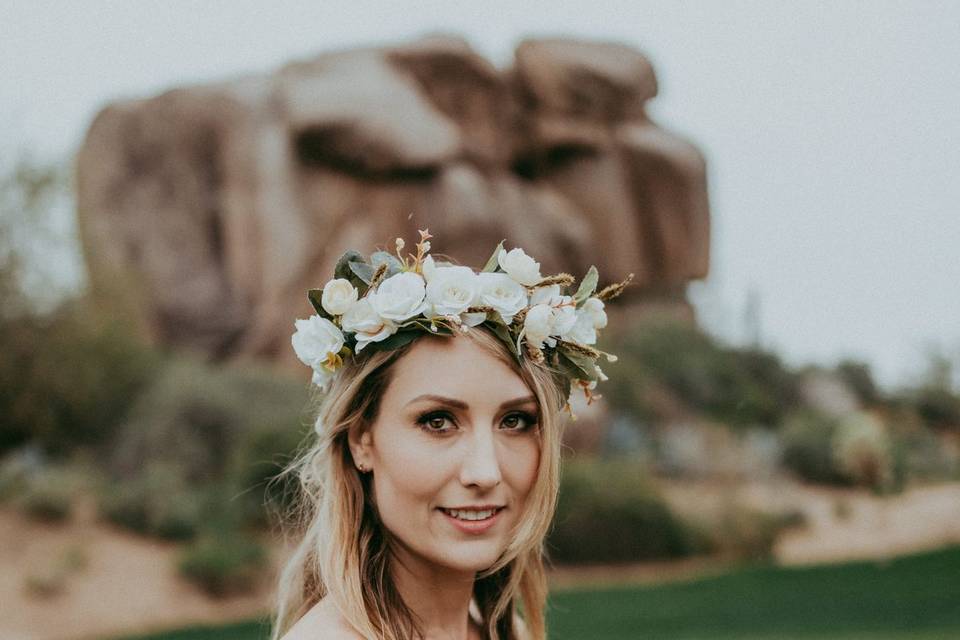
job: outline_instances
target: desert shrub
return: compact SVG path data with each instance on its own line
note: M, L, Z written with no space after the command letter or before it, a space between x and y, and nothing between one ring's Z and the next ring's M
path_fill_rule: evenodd
M890 440L885 425L875 417L867 413L857 412L844 417L839 420L832 442L834 461L838 471L854 484L882 490L890 487L893 480L894 466Z
M49 452L64 453L77 446L109 439L109 430L149 374L152 361L145 350L119 322L96 317L76 295L81 265L78 240L74 229L62 220L65 211L69 213L69 174L67 166L45 166L21 159L0 175L0 354L0 453L28 443L39 444ZM64 276L64 265L75 267L72 276Z
M631 461L570 461L565 465L556 516L548 540L547 547L552 558L559 562L576 563L611 563L686 556L696 551L694 536L675 515L653 485L643 466Z
M261 544L249 536L233 531L225 530L205 534L183 550L179 563L179 570L183 576L211 595L220 597L249 591L254 588L267 558L266 551Z
M269 371L252 368L219 368L183 357L171 360L134 403L117 432L107 465L113 483L103 502L104 513L111 520L141 533L186 539L196 535L203 521L213 518L246 524L263 525L267 522L265 503L272 496L267 490L273 486L277 500L284 498L279 485L269 485L267 479L278 473L304 434L304 409L309 395L305 385Z
M910 405L895 407L887 416L887 423L891 426L890 435L894 490L901 488L910 480L933 481L952 480L960 477L960 453L953 447L944 445L951 435L929 429L924 421Z
M19 510L34 519L50 522L61 522L67 520L70 516L75 495L72 487L63 483L61 478L53 474L44 474L30 480L15 500Z
M805 523L805 516L800 511L789 511L774 513L759 510L741 505L732 505L723 511L718 521L702 527L700 531L711 551L726 558L742 561L764 561L772 559L774 547L779 537L786 529L801 526Z
M33 518L49 522L60 522L69 519L75 502L77 498L93 490L99 480L99 475L89 464L81 459L66 461L44 459L42 456L32 456L26 451L27 455L11 456L4 466L11 470L11 485L7 489L10 493L10 500L20 511Z
M238 451L249 449L255 433L269 434L265 439L287 433L302 434L302 413L307 401L307 386L272 372L255 369L219 368L185 358L172 361L134 403L120 429L110 459L111 470L120 478L134 475L149 462L160 462L179 469L186 481L195 484L216 480L235 470L243 461L237 458ZM291 446L285 438L277 437L277 446ZM266 445L261 441L261 454L266 455Z
M105 519L119 526L138 533L155 536L166 539L183 540L192 538L200 528L206 515L205 511L206 497L202 491L187 484L176 469L157 463L152 463L147 466L142 474L122 482L108 482L103 485L99 499L100 513Z
M143 345L120 323L101 319L83 308L83 302L73 301L44 316L22 316L0 322L0 347L5 355L0 361L0 411L4 416L4 427L0 436L0 451L31 442L54 454L64 454L80 446L102 443L111 440L114 427L138 392L158 368L160 356Z
M875 384L870 367L867 363L853 360L843 360L836 366L835 370L840 379L856 396L863 406L870 406L880 401L880 393Z
M960 431L960 394L945 386L927 385L913 391L910 398L918 414L926 424L935 429L951 429Z
M647 420L669 419L662 407L674 405L731 425L777 425L785 410L796 405L798 396L796 376L784 367L776 355L754 348L738 349L726 346L688 323L648 321L615 338L609 348L620 356L617 363L603 366L610 367L607 393L614 405ZM665 394L674 400L664 401Z
M802 479L816 483L843 485L849 484L849 479L837 469L833 451L833 443L839 424L837 419L817 412L806 410L792 415L786 420L782 433L782 464Z
M236 489L235 508L241 512L242 521L248 525L265 526L271 523L270 514L281 516L286 513L296 495L296 477L291 475L279 475L292 459L305 434L304 430L310 427L293 428L292 423L272 423L258 425L242 436L231 464L231 478Z

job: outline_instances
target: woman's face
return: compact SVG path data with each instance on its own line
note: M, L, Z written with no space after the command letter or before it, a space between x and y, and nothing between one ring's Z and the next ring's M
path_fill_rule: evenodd
M419 339L395 365L391 381L381 400L378 416L370 429L353 445L354 458L372 471L373 490L381 520L399 544L400 559L414 559L445 568L474 572L487 568L495 562L509 542L509 534L518 519L537 474L539 462L538 403L523 379L504 363L466 337Z

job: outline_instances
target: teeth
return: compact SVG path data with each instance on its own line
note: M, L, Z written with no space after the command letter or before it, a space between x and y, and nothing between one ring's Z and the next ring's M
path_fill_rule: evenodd
M497 511L494 509L480 511L474 510L454 510L444 509L445 512L454 517L461 520L473 521L486 519L492 516Z

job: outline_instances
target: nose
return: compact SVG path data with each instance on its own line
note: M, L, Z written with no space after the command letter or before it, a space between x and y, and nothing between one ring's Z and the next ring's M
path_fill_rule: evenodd
M467 442L461 466L460 479L464 486L472 486L484 490L496 487L502 480L499 461L493 434L490 430L480 428L474 430Z

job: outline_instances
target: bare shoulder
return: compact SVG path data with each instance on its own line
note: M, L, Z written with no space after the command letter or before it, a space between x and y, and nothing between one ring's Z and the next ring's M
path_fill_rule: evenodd
M327 598L314 605L280 640L363 640L362 636L357 633L343 618L340 613Z

